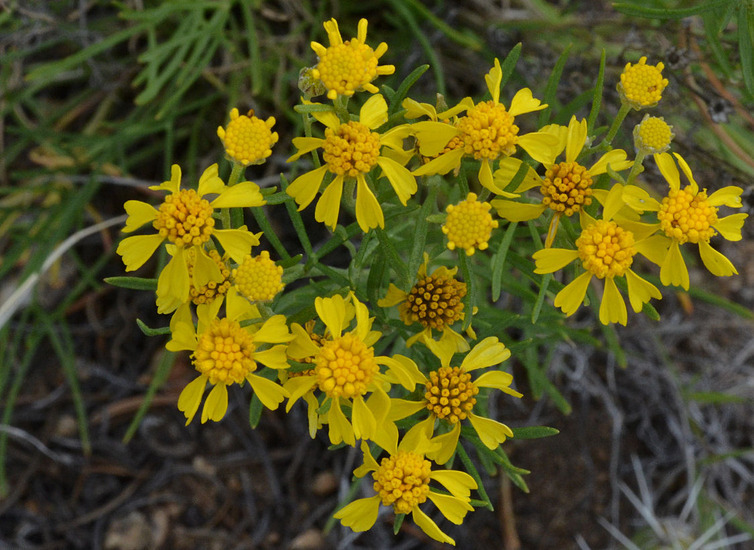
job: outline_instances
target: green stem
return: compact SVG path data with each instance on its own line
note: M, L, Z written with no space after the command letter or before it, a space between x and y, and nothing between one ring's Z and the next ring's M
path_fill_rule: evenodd
M241 209L234 209L232 214L230 208L223 208L220 212L220 217L223 229L231 229L240 227L243 223L243 215ZM243 165L234 161L231 174L230 174L227 186L230 187L234 186L238 181L245 168Z
M637 152L635 160L629 173L626 181L626 185L631 185L634 181L637 176L643 171L643 161L647 154L642 150Z
M346 123L350 121L350 115L347 108L349 99L348 96L341 96L339 95L334 102L334 106L335 112L339 119L341 123Z
M628 104L622 103L619 111L601 145L607 145L609 146L617 133L619 128L627 115L631 108Z
M467 472L477 483L477 491L486 504L486 507L490 510L494 510L492 503L484 488L483 483L476 468L461 443L457 445L456 451Z

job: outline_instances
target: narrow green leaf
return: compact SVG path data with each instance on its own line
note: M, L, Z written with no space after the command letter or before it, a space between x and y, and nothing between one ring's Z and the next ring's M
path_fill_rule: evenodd
M553 436L561 433L557 429L545 426L531 426L529 427L512 428L512 430L516 439L535 439Z
M604 77L606 57L606 52L604 48L601 50L600 65L597 80L595 84L591 110L588 116L587 121L588 135L594 135L594 127L601 108L601 104L604 84Z
M503 270L509 249L518 224L517 222L510 222L498 249L492 258L491 269L492 273L491 286L492 302L496 302L500 297L502 289Z
M680 19L700 14L717 8L729 4L732 0L707 0L694 7L675 9L646 7L631 3L613 3L613 8L618 11L626 15L633 16L657 19Z
M501 83L501 88L504 88L507 82L514 71L522 49L522 43L518 42L511 50L501 63L502 78Z
M422 75L429 69L429 65L424 64L418 67L411 72L403 81L398 88L391 100L391 105L390 110L391 114L397 111L401 106L401 104L411 88Z
M563 71L573 45L572 43L567 46L565 50L558 59L552 71L547 83L542 101L550 106L541 111L538 120L539 127L546 125L549 121L553 106L556 100L556 94L558 86L562 77Z
M103 279L103 282L110 285L122 288L138 290L144 290L155 291L157 287L157 279L153 278L147 278L124 276L117 276L113 277L108 277Z
M140 424L142 419L151 405L156 394L164 384L168 377L175 362L176 353L164 350L156 367L155 372L144 395L141 403L122 439L123 443L128 443L135 434Z
M249 413L249 424L252 429L256 429L261 418L262 408L263 410L263 405L257 394L253 392L250 400Z
M155 336L169 334L171 334L170 327L164 327L153 329L147 326L144 322L137 318L136 321L137 325L145 336Z
M739 50L742 73L745 85L749 93L754 95L754 50L752 34L754 31L754 6L749 2L741 2L738 12L738 28Z

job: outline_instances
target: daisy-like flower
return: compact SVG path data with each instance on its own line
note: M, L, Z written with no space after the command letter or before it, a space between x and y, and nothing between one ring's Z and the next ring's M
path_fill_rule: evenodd
M390 398L384 389L397 380L409 391L413 391L420 373L407 369L403 364L385 356L374 356L374 345L382 334L371 329L372 321L365 306L351 292L347 300L338 295L328 298L316 298L315 308L326 329L324 335L315 339L301 326L293 324L291 329L296 337L288 354L300 361L312 357L313 368L287 380L283 386L292 394L287 405L287 411L300 398L317 389L324 395L329 404L319 420L329 426L329 438L334 445L342 442L354 447L356 439L371 439L382 445L386 439L397 438L397 428L386 419L390 408ZM351 409L350 422L343 411L343 405ZM380 364L387 367L387 373L380 372ZM351 330L347 330L354 320L356 324Z
M554 212L545 241L545 249L550 247L556 235L561 216L571 216L592 202L594 178L606 172L609 165L615 171L623 170L632 165L624 150L614 149L604 154L588 168L576 161L587 142L587 122L584 118L580 121L573 116L567 128L553 125L543 130L559 137L559 143L556 149L558 155L565 150L565 161L558 163L545 163L546 172L544 178L540 177L531 166L526 165L527 173L515 192L521 193L538 186L542 197L540 203L527 203L504 199L495 199L490 202L501 217L509 221L525 221L537 218L549 208ZM523 162L514 158L508 158L503 161L494 175L495 182L502 187L506 187L517 173Z
M603 324L616 323L627 325L626 305L615 282L615 277L625 277L627 285L630 304L635 312L640 312L642 308L652 297L660 299L662 294L654 285L637 275L631 268L635 254L640 253L652 261L656 261L658 241L654 234L657 227L627 220L612 219L623 205L623 185L615 183L608 194L604 206L603 219L597 220L582 211L580 218L582 230L576 241L577 250L553 248L539 250L533 256L536 263L535 273L543 274L558 271L578 258L584 272L563 288L555 297L554 305L560 308L568 317L576 312L584 300L590 281L595 277L603 281L604 287L598 318Z
M284 286L282 281L283 269L272 260L268 251L262 251L258 256L247 255L239 266L233 270L232 274L234 283L239 292L252 302L268 302L273 300L277 294L283 290Z
M195 328L188 304L181 306L171 320L172 339L165 345L169 351L192 350L191 362L200 375L187 385L179 396L178 407L187 419L187 425L192 421L199 408L207 383L213 386L202 409L201 422L209 420L220 421L227 411L228 401L227 386L248 381L255 394L267 408L274 410L289 394L282 386L256 373L260 364L275 369L287 369L286 343L293 338L288 329L284 315L276 315L263 322L242 327L241 322L258 316L256 307L240 297L231 288L226 299L226 317L218 319L219 302L197 306L198 323Z
M338 27L337 21L333 18L323 24L331 46L326 47L317 42L311 42L311 46L319 59L318 64L311 70L311 77L322 82L327 91L327 99L334 100L339 96L351 97L356 91L365 90L372 93L378 92L378 88L371 83L377 76L394 74L395 70L393 65L379 65L379 60L389 48L383 41L374 50L366 44L368 21L362 18L358 24L357 36L344 42Z
M175 249L171 259L159 275L157 293L167 302L188 302L191 287L202 288L211 281L218 281L222 279L221 273L215 261L207 253L209 242L213 237L235 262L240 262L253 245L259 245L259 234L250 233L245 226L238 229L219 229L215 227L214 211L219 208L242 207L252 207L264 205L265 201L257 185L251 182L243 182L228 188L218 175L218 166L214 164L205 170L200 179L197 190L180 188L181 170L177 164L172 166L170 180L149 189L169 192L158 209L142 201L130 200L123 205L129 216L123 231L131 232L151 222L157 234L133 236L123 239L116 250L121 255L127 271L134 271L143 265L164 241L174 245ZM187 251L194 249L193 270L189 275ZM205 196L214 194L218 196L210 201Z
M500 159L514 154L517 147L521 147L536 160L544 163L551 162L555 155L554 148L557 144L557 139L549 133L534 132L519 136L519 128L515 123L515 116L544 109L547 105L534 98L527 87L514 94L509 110L500 101L500 87L502 80L502 71L499 61L495 59L494 68L484 77L493 100L476 103L470 102L465 115L458 118L455 127L459 132L456 145L414 171L414 175L445 174L459 167L464 156L470 156L480 161L479 180L484 187L498 194L509 197L514 196L495 186L492 174L493 163ZM416 135L420 142L432 140L431 132L421 132Z
M448 238L447 246L450 250L463 249L468 256L472 256L477 249L484 250L488 248L488 242L491 236L492 229L498 227L498 221L494 220L489 212L491 205L487 202L481 202L477 200L477 195L469 192L467 199L455 205L450 205L446 208L447 218L441 229Z
M731 241L742 240L741 229L747 213L738 213L723 217L717 216L721 205L740 209L742 189L736 186L726 186L708 196L705 189L700 190L686 161L679 154L673 154L689 182L685 187L681 188L680 173L671 155L665 152L654 156L657 164L670 189L661 202L653 198L644 190L637 186L626 186L622 197L630 207L639 212L656 211L659 221L655 226L666 238L664 245L656 251L660 258L658 262L661 266L660 279L663 284L680 286L687 290L689 286L689 273L679 247L687 242L697 245L702 262L709 271L717 276L730 276L738 272L729 259L710 246L710 239L719 233L725 239Z
M417 431L431 438L438 423L450 427L449 431L433 439L440 444L429 456L439 464L444 464L451 458L456 449L461 431L461 421L468 420L485 446L493 450L513 434L509 427L497 421L475 414L473 410L480 388L493 388L519 398L523 395L509 387L513 379L511 374L497 370L489 370L474 379L471 372L497 365L508 359L512 353L496 337L488 337L480 342L466 354L459 366L450 366L454 352L449 352L432 343L427 346L441 359L441 367L426 376L422 375L425 392L421 400L416 401L393 398L389 417L395 421L423 411L427 413L427 417L413 426L408 434ZM411 367L413 361L402 356L395 356Z
M468 512L474 510L469 501L471 491L478 486L469 474L460 471L444 469L433 470L431 461L425 458L425 454L433 445L432 441L411 439L405 436L401 443L384 449L390 454L378 463L372 455L367 444L362 442L363 464L353 472L356 477L363 477L368 473L372 473L374 496L353 501L336 512L334 518L339 519L342 524L357 532L367 531L376 523L380 505L391 506L395 514L410 514L418 527L435 540L454 545L455 541L441 530L438 526L420 507L428 500L434 504L446 519L459 526ZM433 481L439 483L449 494L435 491L430 485Z
M660 101L663 92L669 81L661 76L664 65L661 61L656 65L646 65L647 57L643 55L637 64L627 63L621 75L617 88L622 102L636 110L653 107Z
M444 266L440 266L428 274L427 269L430 257L425 252L424 261L417 272L417 281L408 293L391 283L385 297L377 302L380 307L391 307L397 305L400 317L406 325L419 324L423 327L422 331L410 337L405 344L410 347L418 340L433 339L433 331L441 331L441 336L437 344L454 352L468 351L469 345L465 338L452 329L452 325L465 319L463 299L467 292L466 284L456 279L457 267L450 269ZM473 331L469 334L475 338Z
M408 200L417 190L416 180L409 170L392 158L381 153L382 146L402 151L400 141L390 131L382 135L373 131L387 121L387 105L382 95L377 94L365 102L360 111L359 120L341 123L333 111L313 112L313 116L326 126L325 138L301 137L292 139L299 151L289 158L288 163L296 160L303 155L319 148L323 149L324 165L295 179L285 191L296 200L300 211L307 207L314 199L326 174L332 174L334 178L325 188L316 206L315 219L334 229L338 220L344 183L348 179L356 179L356 197L355 212L357 221L364 233L375 227L384 228L384 217L382 209L365 177L375 166L379 166L393 188L401 203L405 206Z
M637 155L645 156L650 154L655 155L665 152L669 149L674 136L671 126L666 123L662 117L656 117L646 114L639 125L635 126L633 132L634 145Z
M218 127L217 134L224 146L228 160L246 166L264 163L272 152L272 148L277 142L279 137L277 132L272 132L272 128L276 122L274 117L269 117L265 120L256 117L253 110L249 111L247 115L240 115L238 109L234 108L230 112L230 121L226 128Z

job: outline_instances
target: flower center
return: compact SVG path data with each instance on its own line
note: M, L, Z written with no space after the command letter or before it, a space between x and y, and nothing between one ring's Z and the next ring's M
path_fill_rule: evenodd
M386 506L393 506L395 514L408 514L417 506L426 501L428 496L431 467L430 461L411 451L398 451L396 455L383 458L377 470L372 473L374 481L373 487L382 500L382 504Z
M160 235L179 247L192 245L199 246L208 241L213 230L214 221L212 217L213 209L208 201L199 197L194 189L180 191L166 196L160 207L153 225Z
M636 128L634 136L635 143L637 150L644 150L652 154L663 152L668 149L673 137L672 129L661 117L646 117Z
M317 66L312 70L312 75L323 82L324 86L329 90L334 90L339 95L351 96L365 85L375 79L378 74L378 58L372 48L354 37L353 39L340 44L329 46L320 57Z
M355 335L348 333L341 337L330 341L325 341L316 358L315 371L319 388L330 397L343 397L349 399L366 393L368 386L379 369L375 361L373 348L367 346Z
M429 275L418 281L408 294L406 306L406 320L413 322L418 322L423 326L443 331L444 325L451 325L461 319L464 306L462 300L467 291L466 284L451 277L446 278L433 275Z
M549 168L546 172L543 184L540 189L543 196L542 202L556 212L570 216L579 211L581 207L591 204L592 187L593 181L586 168L575 162L562 162Z
M689 186L683 189L673 190L663 199L658 215L662 229L668 237L678 240L680 244L687 242L698 243L702 241L708 241L716 232L712 226L717 222L717 208L712 206L708 203L706 190L693 194Z
M622 276L631 266L635 253L633 233L620 227L613 221L598 220L584 229L576 242L580 259L584 268L599 278Z
M236 286L245 297L252 301L271 301L284 287L282 280L283 268L270 259L269 251L262 251L260 255L256 256L247 255L244 259L242 264L232 271Z
M618 90L622 98L630 104L635 109L654 106L660 101L663 91L668 84L668 80L662 77L663 63L659 63L655 66L646 64L647 57L642 57L638 64L633 65L628 63L621 75Z
M372 132L366 125L353 121L341 125L335 130L329 128L325 129L325 138L323 158L328 165L328 169L333 173L344 176L355 177L360 174L366 174L376 165L380 151L379 134Z
M211 281L199 289L192 285L190 288L190 296L194 304L198 305L210 302L218 295L224 296L227 292L231 285L230 278L231 272L227 264L216 250L210 250L208 254L218 267L222 276L222 281ZM190 278L192 278L195 265L196 249L192 248L189 251L189 259L187 263Z
M427 381L425 394L426 408L438 418L443 419L455 424L466 418L476 402L475 396L479 393L479 388L471 381L471 375L459 367L442 367L438 370L431 372Z
M222 128L217 131L223 142L228 157L245 165L262 164L272 153L271 149L278 140L278 134L270 131L275 122L274 118L270 117L266 122L253 115L255 111L251 110L249 116L239 115L235 112L231 115L232 119L224 130Z
M494 160L503 155L508 156L515 153L519 128L514 123L514 118L503 105L492 101L486 101L478 104L468 110L465 116L460 117L456 125L462 132L462 137L466 154L473 155L476 160L485 159Z
M249 373L253 373L256 369L257 365L252 356L256 348L252 335L242 328L238 322L223 318L214 320L206 331L201 334L196 349L192 355L193 364L200 373L208 376L211 384L222 383L228 385L234 383L241 383Z
M470 192L467 199L455 205L449 205L446 210L447 218L442 230L449 238L448 248L453 250L457 247L466 250L467 255L473 254L476 248L483 250L487 248L492 229L498 227L498 222L494 220L489 212L491 205L487 202L478 202L476 194Z

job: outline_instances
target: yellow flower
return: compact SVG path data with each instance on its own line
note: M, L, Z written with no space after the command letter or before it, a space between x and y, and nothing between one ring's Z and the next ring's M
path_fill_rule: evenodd
M663 92L669 81L662 77L663 63L659 63L655 66L646 64L647 56L642 56L637 64L627 63L620 77L617 89L623 102L636 110L655 106L660 100Z
M509 427L492 419L474 414L473 409L480 388L495 388L520 399L522 394L510 388L513 375L497 370L489 370L473 380L471 373L476 370L495 366L508 359L512 353L496 337L487 337L468 352L459 366L450 367L450 362L454 353L443 349L433 342L426 344L440 359L442 366L421 380L425 387L423 398L417 401L393 398L390 417L394 422L425 410L428 414L426 418L412 427L406 436L417 431L429 438L433 435L437 421L452 429L434 439L440 446L428 455L439 464L444 464L451 458L456 449L461 431L461 421L468 420L485 446L492 450L514 434ZM406 357L393 357L412 367L415 363Z
M443 233L447 235L448 239L447 247L451 250L458 248L465 250L468 256L473 255L476 249L483 250L488 248L488 243L493 228L498 227L498 222L494 220L489 212L491 207L490 203L477 201L477 194L469 193L466 200L454 205L449 205L446 210L447 214L446 221L441 228Z
M551 162L556 154L553 150L557 143L557 138L548 133L534 132L519 136L519 128L515 123L515 116L544 109L547 105L534 98L527 87L514 94L509 110L499 101L502 70L499 61L495 58L495 65L485 78L492 100L475 104L470 100L465 116L459 117L454 127L459 131L458 137L460 143L414 171L414 175L445 174L459 167L464 156L470 156L481 162L479 173L479 181L486 188L497 194L509 197L516 196L505 192L494 184L492 173L492 164L499 159L507 157L515 153L517 147L521 147L536 160L544 163ZM417 133L418 141L431 140L430 131Z
M603 280L604 288L598 317L603 324L616 323L627 325L626 305L615 282L615 277L626 277L629 300L634 311L639 312L652 297L660 299L661 295L656 287L636 274L631 268L634 256L639 252L651 260L657 259L654 250L657 245L656 228L650 225L626 220L617 221L612 218L622 206L623 185L615 183L608 194L602 219L596 220L582 210L581 219L582 232L576 242L577 250L553 248L539 250L533 256L536 263L535 273L552 273L579 259L584 272L561 290L555 297L554 305L560 308L568 317L576 312L583 301L589 284L593 277Z
M296 200L301 211L313 201L327 172L335 177L325 188L316 206L315 219L333 229L337 224L345 179L356 179L356 199L355 212L357 221L364 233L375 227L384 228L384 217L382 209L365 177L374 167L379 166L393 188L400 201L404 206L417 189L416 179L403 165L380 151L383 146L400 150L400 142L389 132L382 134L373 131L387 121L387 105L382 95L377 94L365 102L360 111L359 120L341 123L333 111L313 112L312 115L326 126L325 138L304 137L294 138L293 143L299 151L287 160L292 162L301 156L318 148L323 148L324 165L295 179L285 191Z
M442 155L463 147L463 143L460 130L456 126L460 113L474 106L473 100L467 97L453 107L438 112L436 107L427 103L421 103L409 98L404 99L401 106L405 109L404 118L409 119L414 119L426 116L431 119L408 124L407 133L415 136L420 160L425 164ZM438 94L438 101L444 103L444 98ZM461 168L459 163L456 169Z
M278 142L278 134L271 131L275 121L275 117L269 117L265 121L254 116L254 111L250 110L247 115L239 115L239 110L235 108L230 111L230 121L226 128L218 127L217 134L224 146L227 158L232 161L245 166L264 163L272 152L272 147Z
M234 283L240 293L252 302L267 302L273 300L275 296L283 290L284 285L282 281L283 268L277 265L271 259L268 251L262 251L258 256L247 255L239 266L233 270Z
M656 260L661 266L660 277L662 284L680 286L687 290L689 286L689 274L679 246L688 242L697 245L701 259L707 269L716 276L730 276L738 272L727 257L710 246L710 238L718 234L730 241L742 240L741 229L747 213L738 213L723 217L717 216L721 205L740 209L742 188L734 186L723 187L708 196L705 189L700 190L686 161L678 153L674 155L690 184L681 189L679 169L670 154L662 153L654 156L658 166L669 185L669 192L660 202L649 196L647 192L637 186L626 186L623 196L625 203L638 212L651 211L657 212L659 222L655 226L667 238L655 247Z
M362 477L371 472L374 483L375 496L353 501L336 512L333 517L356 532L366 531L376 523L380 504L392 507L395 514L410 514L418 527L435 540L454 545L455 541L441 530L438 525L419 507L429 500L437 507L444 517L455 524L460 525L468 512L474 510L470 503L470 492L478 486L471 476L464 472L446 469L432 470L430 461L424 458L427 451L433 447L433 442L405 437L400 444L384 449L390 454L378 463L372 455L366 442L361 445L364 463L353 472L355 476ZM433 481L441 484L447 492L437 492L429 485Z
M417 282L407 293L391 283L385 297L377 302L380 307L391 307L397 305L400 317L406 325L418 323L423 327L422 331L409 338L406 343L409 348L418 340L425 341L433 338L433 330L441 331L441 336L437 344L456 352L468 351L469 346L465 338L452 329L451 326L465 317L463 300L467 291L466 284L455 279L458 268L449 269L443 266L436 268L431 274L427 274L429 257L425 252L424 261L417 272ZM476 337L469 326L468 332L472 338Z
M361 19L358 24L357 36L348 41L343 41L337 22L334 18L324 23L324 27L328 35L330 46L326 47L316 42L311 42L311 46L320 60L310 73L313 78L320 81L328 91L327 98L334 101L338 96L351 96L357 91L365 90L375 94L379 89L371 83L378 75L389 75L394 73L395 69L393 65L378 65L380 57L387 51L388 47L384 42L379 44L377 48L373 49L366 44L367 27L368 23L366 19Z
M201 423L209 420L220 421L227 411L228 399L227 385L248 382L259 399L268 408L274 410L289 394L282 386L256 373L259 363L274 369L285 369L288 365L285 344L292 339L284 316L276 315L263 322L242 326L240 322L258 316L256 308L230 290L226 300L227 317L217 318L220 302L197 306L198 323L195 328L188 304L184 304L176 311L171 322L172 338L165 347L171 351L190 350L192 363L200 375L185 387L179 396L178 407L187 419L187 425L192 421L200 406L207 382L213 386L202 410Z
M411 392L414 388L419 375L387 357L375 356L374 345L382 334L371 329L372 321L365 306L351 292L347 300L338 295L328 298L316 298L315 308L326 329L324 336L315 339L301 326L294 324L292 328L295 338L289 355L301 361L310 356L315 367L287 380L283 386L291 393L287 410L300 398L316 388L330 401L326 412L320 415L320 422L329 425L329 436L332 444L345 443L354 447L356 439L370 439L382 444L397 437L397 430L392 422L386 421L390 406L390 399L385 390L395 380ZM351 409L351 420L347 419L343 411L343 404ZM380 365L387 366L387 373L380 372ZM347 330L354 320L356 324L351 330Z
M645 115L640 124L634 126L633 135L635 149L638 154L648 155L649 154L656 155L667 151L674 137L671 126L666 123L662 117L656 117Z
M216 239L220 245L235 261L240 262L252 246L259 244L258 236L248 231L245 226L238 229L217 229L212 213L218 208L261 206L266 203L257 185L251 182L243 182L228 188L218 175L218 166L214 164L205 170L200 179L197 189L180 189L181 169L177 164L172 166L170 180L150 189L170 192L158 209L142 201L130 200L125 203L124 207L129 216L122 232L131 232L150 222L157 234L133 236L121 240L116 252L121 255L127 271L136 270L146 262L164 241L175 245L174 255L159 275L157 294L167 302L188 302L191 287L201 288L211 281L221 280L221 274L217 264L208 256L207 249L211 238ZM189 275L187 252L190 248L195 250L193 272ZM211 202L204 195L218 194Z
M592 202L594 178L606 172L609 165L612 170L618 171L628 168L633 162L628 160L625 151L618 149L612 150L602 155L589 169L576 161L587 142L587 122L584 118L580 121L573 115L567 127L553 125L542 130L560 137L556 151L556 156L565 150L565 162L556 163L545 163L546 173L543 179L530 166L526 165L526 176L514 192L521 193L538 186L543 199L538 203L527 203L503 199L492 200L491 204L501 217L509 221L526 221L537 218L549 208L554 211L545 242L545 249L550 247L556 235L561 216L571 216ZM523 162L514 158L509 158L500 163L500 167L494 174L495 183L504 188L516 175Z

